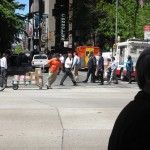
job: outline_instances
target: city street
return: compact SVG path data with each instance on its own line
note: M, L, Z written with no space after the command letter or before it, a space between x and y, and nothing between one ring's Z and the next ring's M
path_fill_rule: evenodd
M3 150L107 150L108 140L113 126L116 118L121 110L129 101L133 99L135 95L139 90L136 84L137 83L129 84L126 82L119 81L119 84L103 85L99 85L99 83L78 83L78 86L73 86L71 81L68 77L64 84L66 86L60 86L59 84L62 77L63 73L61 73L52 87L53 89L47 90L45 86L40 91L37 86L20 86L18 90L13 90L11 87L13 77L11 76L8 77L8 87L2 92L0 92L1 97L0 100L0 149ZM79 72L80 76L80 81L84 80L87 73L83 71ZM46 78L47 74L45 72L44 77L44 83L46 83Z
M127 1L111 0L107 1L97 0L16 0L0 0L0 79L0 150L108 150L109 138L112 132L116 118L117 121L110 140L109 149L113 150L144 149L143 146L149 146L149 142L146 138L149 130L149 115L150 105L148 101L150 92L149 83L150 78L149 74L150 46L150 0L133 0ZM104 81L104 85L96 79L95 83L91 82L91 76L88 80L85 78L91 74L94 79L94 70L101 78L105 73L106 78L114 79L116 82L112 83ZM117 120L118 116L125 106L131 102L140 89L142 90L136 97L134 103L129 104ZM70 71L74 70L75 78L79 73L79 81L76 83L73 79ZM58 75L60 67L67 73L62 72ZM67 75L71 76L72 80L68 77L64 82L64 80ZM139 88L136 82L138 78ZM120 79L117 82L116 76ZM46 82L49 78L49 84ZM128 78L128 82L124 81ZM52 86L51 84L56 79Z

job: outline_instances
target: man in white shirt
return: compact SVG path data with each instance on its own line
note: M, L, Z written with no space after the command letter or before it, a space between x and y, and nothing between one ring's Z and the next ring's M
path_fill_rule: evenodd
M1 74L6 80L7 82L7 62L6 55L7 54L3 53L3 57L2 57L1 61L0 65L1 63Z
M73 75L71 71L73 62L72 54L70 53L68 53L68 56L65 62L65 73L61 81L60 80L60 85L63 85L63 83L66 79L68 76L69 76L72 81L74 85L76 85L76 81L74 80Z
M79 81L78 71L80 66L80 58L78 57L76 52L74 52L74 56L73 63L72 67L74 68L74 78L76 82Z
M115 84L118 84L118 80L116 76L116 73L117 65L115 61L115 59L116 58L112 57L111 70L111 76L109 81L108 84L111 84L112 80L115 80L116 81Z

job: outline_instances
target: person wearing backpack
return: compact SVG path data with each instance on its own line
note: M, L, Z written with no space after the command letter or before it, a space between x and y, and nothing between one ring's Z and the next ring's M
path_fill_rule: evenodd
M131 75L133 71L133 66L132 57L129 55L128 54L126 65L126 72L127 70L126 75L128 79L130 85L132 81L131 80Z

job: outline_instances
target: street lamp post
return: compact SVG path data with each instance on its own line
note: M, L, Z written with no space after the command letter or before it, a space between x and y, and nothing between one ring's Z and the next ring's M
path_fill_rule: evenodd
M117 47L118 37L117 38L118 34L118 0L116 0L116 16L115 29L115 44L113 44L112 51L112 56L114 56L114 52L115 52Z
M42 12L42 0L39 0L39 51L41 51L41 26Z
M118 0L116 0L116 18L115 31L115 45L117 42L118 30Z

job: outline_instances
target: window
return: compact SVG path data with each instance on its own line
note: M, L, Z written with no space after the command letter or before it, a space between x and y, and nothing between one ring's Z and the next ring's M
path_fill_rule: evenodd
M134 53L135 55L136 51L136 47L135 49L134 47L130 49L130 53Z
M119 47L120 51L119 60L119 65L124 65L124 62L125 50L127 46L121 46Z
M47 57L46 56L42 56L42 59L47 59Z
M34 56L34 59L47 59L47 57L46 56L38 55L39 56Z

